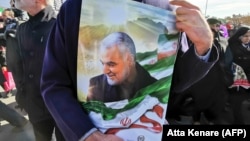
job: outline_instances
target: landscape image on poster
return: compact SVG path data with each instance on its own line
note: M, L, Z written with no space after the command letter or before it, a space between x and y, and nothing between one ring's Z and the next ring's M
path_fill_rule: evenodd
M174 66L178 45L178 40L179 34L175 27L175 16L172 11L166 10L149 5L129 0L109 0L105 1L99 0L85 0L82 5L79 31L79 35L77 63L77 93L79 102L81 102L84 109L88 113L94 124L101 132L108 134L114 134L128 141L143 139L143 141L161 140L163 127L163 124L167 124L165 117Z

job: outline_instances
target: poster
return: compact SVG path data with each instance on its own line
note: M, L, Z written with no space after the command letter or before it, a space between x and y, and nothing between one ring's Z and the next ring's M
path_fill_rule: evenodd
M168 123L165 118L174 65L177 52L179 34L175 26L175 16L173 12L139 2L128 0L84 0L82 4L79 32L78 52L77 60L77 93L79 101L90 117L96 127L102 132L106 134L114 134L124 139L124 141L160 141L162 137L163 125Z
M241 66L240 66L235 63L233 63L232 66L232 68L234 76L234 82L230 87L230 88L234 87L238 87L239 88L240 86L246 89L249 89L250 87L250 83L248 81L246 74Z

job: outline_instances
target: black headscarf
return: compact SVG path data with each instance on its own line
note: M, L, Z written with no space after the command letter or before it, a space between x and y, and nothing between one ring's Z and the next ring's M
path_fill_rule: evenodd
M231 44L236 45L234 44L240 45L241 44L241 40L239 39L240 37L241 36L247 33L250 29L250 28L246 27L240 27L228 40L229 45L233 45Z

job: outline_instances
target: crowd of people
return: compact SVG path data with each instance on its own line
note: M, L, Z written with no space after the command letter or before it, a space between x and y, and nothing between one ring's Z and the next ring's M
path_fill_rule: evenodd
M84 141L93 141L110 140L121 141L122 139L112 134L105 134L99 131L82 107L79 103L77 97L77 54L79 27L82 0L68 0L64 1L56 0L41 0L37 1L33 0L10 0L10 7L4 10L1 18L3 25L0 30L0 45L2 49L0 51L0 65L2 69L6 69L12 73L15 84L16 94L15 96L18 107L26 111L33 128L36 141L50 141L55 130L56 141L75 141L79 140ZM188 43L185 47L182 43L178 51L169 98L166 119L170 125L245 125L250 124L250 80L250 28L243 26L239 27L233 32L220 21L215 18L211 18L205 19L202 15L200 10L194 5L186 1L179 1L173 0L168 3L179 6L176 10L176 27L181 33L180 38ZM91 84L100 86L100 88L92 91L88 99L99 99L106 101L102 96L104 82L110 90L120 83L112 80L105 75L101 75L91 80ZM27 123L27 119L6 108L1 107L8 107L0 102L0 118L4 118L15 126L22 127ZM134 75L133 79L138 79L138 71L147 73L138 63L134 62L132 70L123 70L119 73L113 73L114 76L121 74L123 80L131 78L123 76L128 73ZM166 4L162 1L159 3L149 0L134 0L162 8L166 8ZM113 91L111 97L108 92L104 94L110 97L120 99L127 99L131 97L125 95L114 96L119 92ZM109 49L116 49L117 41L113 41L112 45L103 47L103 52ZM0 73L0 84L4 89L4 82L7 81L2 73ZM139 90L130 88L131 89L124 89L121 93L127 93ZM126 60L124 64L130 66L131 62L136 61L131 56L130 61ZM110 65L110 61L104 61L108 58L102 58L102 65ZM116 33L113 35L122 38L129 37L120 33ZM153 82L156 80L149 75L148 79ZM119 55L118 50L113 50L113 54ZM15 116L16 121L12 121ZM187 50L183 51L184 46Z

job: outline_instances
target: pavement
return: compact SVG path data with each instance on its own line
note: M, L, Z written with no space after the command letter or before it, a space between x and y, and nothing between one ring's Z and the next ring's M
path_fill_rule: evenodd
M13 126L6 121L2 119L0 119L0 124L1 122L0 129L0 141L35 141L35 139L32 126L30 122L28 120L28 123L23 127L17 127ZM28 119L27 113L24 111L19 110L21 109L16 109L15 107L17 104L15 100L15 88L12 93L14 94L8 94L8 98L0 98L1 101L6 104L10 107L12 108L19 113L23 115L24 115L25 118ZM2 93L4 92L2 88L0 88L0 93Z

